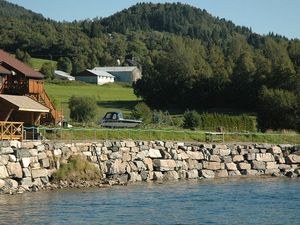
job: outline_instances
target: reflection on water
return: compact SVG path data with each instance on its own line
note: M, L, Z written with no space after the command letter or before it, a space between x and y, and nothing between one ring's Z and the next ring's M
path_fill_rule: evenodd
M0 224L300 224L300 218L300 180L282 178L244 179L225 179L176 182L165 184L149 184L143 183L126 186L97 189L76 189L47 192L31 193L13 196L5 195L0 195Z

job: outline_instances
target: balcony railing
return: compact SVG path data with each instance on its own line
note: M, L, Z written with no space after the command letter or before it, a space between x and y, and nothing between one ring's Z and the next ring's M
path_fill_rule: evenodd
M23 122L4 122L0 121L0 140L23 140Z

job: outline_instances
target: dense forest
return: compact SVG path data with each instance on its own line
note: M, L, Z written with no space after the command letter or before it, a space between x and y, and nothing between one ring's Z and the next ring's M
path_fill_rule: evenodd
M300 39L290 40L282 36L271 33L264 36L254 33L249 28L237 26L227 20L214 17L204 10L180 3L166 4L141 3L106 18L97 18L89 20L66 22L57 22L13 4L0 0L0 48L13 53L18 50L35 57L53 59L63 62L69 62L69 69L73 74L95 66L108 66L117 65L117 60L126 65L126 59L130 58L137 62L143 70L143 78L133 85L136 94L144 99L147 104L155 108L173 108L192 109L214 107L233 107L257 112L261 129L300 129Z

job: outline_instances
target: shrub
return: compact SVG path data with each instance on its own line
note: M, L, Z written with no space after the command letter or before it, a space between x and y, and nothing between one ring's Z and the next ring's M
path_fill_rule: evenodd
M101 171L91 163L87 161L88 160L84 157L80 156L75 156L66 164L62 164L59 170L52 174L54 180L58 181L61 180L65 181L78 182L84 180L94 180L101 179Z
M54 73L55 67L52 63L48 62L47 62L43 64L40 70L41 73L44 74L46 79L50 79L50 80L54 79Z
M142 120L144 124L149 124L152 120L152 112L150 108L143 102L139 102L136 106L135 104L133 111L132 109L132 116L136 119L140 119Z
M76 122L87 122L91 120L95 117L97 108L96 100L94 98L90 97L83 97L77 96L73 96L69 99L70 117L70 118Z
M297 98L295 94L289 91L278 89L268 89L264 87L261 92L259 97L260 101L260 106L258 116L259 125L262 130L272 129L276 130L285 129L296 129L297 127Z
M195 111L186 111L184 114L183 123L183 127L186 128L193 129L197 128L200 124L201 118L199 114Z

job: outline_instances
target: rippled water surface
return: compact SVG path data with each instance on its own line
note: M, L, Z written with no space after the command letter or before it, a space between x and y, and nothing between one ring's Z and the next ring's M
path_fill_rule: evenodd
M64 190L49 192L30 193L12 196L6 195L0 195L0 224L300 224L300 179L270 178L260 179L233 179L178 182L163 184L148 184L144 183L125 186L99 189Z

